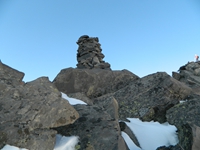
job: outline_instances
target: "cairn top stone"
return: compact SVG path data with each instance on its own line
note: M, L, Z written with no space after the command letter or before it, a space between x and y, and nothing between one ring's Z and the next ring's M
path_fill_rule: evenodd
M101 43L100 45L98 37L90 37L87 35L83 35L78 39L77 43L79 46L77 52L77 62L78 60L77 68L82 69L104 69L111 70L110 68L110 64L104 61L103 60L104 56L105 57L103 53L102 55Z

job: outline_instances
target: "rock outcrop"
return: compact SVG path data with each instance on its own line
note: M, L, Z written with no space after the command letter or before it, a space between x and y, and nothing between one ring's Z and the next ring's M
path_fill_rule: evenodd
M167 111L167 121L171 124L175 125L178 129L179 143L183 148L183 149L194 150L199 150L200 148L200 143L199 145L200 137L200 96L198 95L192 95L186 99L184 102L178 104Z
M110 64L104 61L103 60L104 56L105 57L102 53L101 44L99 43L99 39L96 37L90 37L87 35L83 35L78 39L77 43L79 46L78 50L77 51L77 62L78 60L77 68L82 69L91 69L95 68L100 69L106 69L110 70Z
M185 83L187 86L191 87L196 94L200 95L200 61L196 62L189 62L183 66L182 65L179 69L179 73L175 72L172 73L172 75L173 77L181 82Z
M47 77L42 77L30 82L23 84L22 79L24 74L1 63L0 64L0 128L0 149L6 144L15 145L13 146L21 147L38 150L50 150L54 148L56 131L51 129L51 128L70 124L74 122L79 116L78 112L65 100L61 98L61 94L53 84L49 81Z
M53 81L53 82L58 89L60 91L67 94L81 92L85 93L89 98L92 98L101 96L105 94L114 92L136 80L140 78L136 75L127 70L118 71L114 71L98 69L80 69L68 68L60 71L60 72Z
M179 81L183 83L192 89L193 94L187 97L184 102L179 104L167 111L167 119L170 123L175 125L178 129L179 135L178 133L180 144L183 148L184 149L199 150L200 148L200 143L199 145L200 137L200 119L199 121L200 115L199 109L200 105L200 61L196 61L198 62L189 62L179 68L178 72L173 72L173 77Z
M179 99L180 100L187 98L187 96L191 94L192 90L191 88L169 76L169 75L164 72L157 72L159 73L152 74L137 80L136 81L131 83L127 86L111 94L105 95L101 97L94 99L94 103L99 100L108 97L112 95L118 101L119 105L119 118L122 120L126 120L126 118L139 118L145 121L150 121L152 120L161 122L165 122L166 120L165 114L168 109L179 103Z
M57 128L54 129L58 131L59 135L60 134L68 136L71 135L78 135L80 138L80 142L78 148L79 146L81 150L128 150L128 149L121 135L121 132L118 121L118 106L117 102L113 97L109 97L109 98L103 100L98 103L98 104L90 106L84 105L76 105L74 106L80 115L80 117L75 123L70 125Z

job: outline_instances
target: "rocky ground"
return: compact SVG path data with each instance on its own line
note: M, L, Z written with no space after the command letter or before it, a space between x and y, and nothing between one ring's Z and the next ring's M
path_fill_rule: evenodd
M79 64L79 68L67 68L61 70L52 82L46 77L41 77L33 81L27 83L23 82L24 73L10 67L0 62L0 148L7 144L32 150L53 150L55 143L55 135L58 133L62 135L79 135L80 139L77 149L82 150L129 150L121 135L121 131L125 131L138 146L138 140L127 127L125 123L126 118L139 118L144 121L149 121L153 120L161 123L166 122L176 126L178 130L179 143L175 146L158 148L158 150L200 150L200 62L190 62L180 67L179 72L173 72L172 77L164 72L158 72L141 78L127 70L113 71L108 67L84 68L83 51L79 49ZM66 100L62 99L60 92L66 93L68 96L80 99L86 102L89 105L79 105L71 106ZM103 64L101 50L99 49L98 39L89 39L84 36L77 43L83 46L85 41L96 40L99 62Z
M74 69L73 68L63 69L56 77L52 83L45 77L41 77L31 82L25 83L23 81L24 73L16 70L0 62L0 110L1 114L0 119L0 146L2 148L6 144L33 149L53 149L55 142L55 134L59 133L63 135L80 135L79 149L86 150L105 150L110 149L117 150L128 149L121 135L122 130L128 134L137 143L137 139L135 139L129 130L124 128L123 121L119 122L119 120L124 120L128 117L136 117L146 121L154 120L162 123L167 121L178 128L179 145L172 147L160 147L159 149L166 149L177 150L181 147L185 150L198 150L200 145L199 143L200 137L200 97L198 89L200 84L200 76L194 71L200 67L197 61L185 65L184 69L178 73L173 72L173 78L164 72L159 72L140 78L127 70L117 71L106 70ZM61 98L60 90L72 97L84 100L89 105L78 105L72 106L66 101ZM185 101L180 103L183 99Z

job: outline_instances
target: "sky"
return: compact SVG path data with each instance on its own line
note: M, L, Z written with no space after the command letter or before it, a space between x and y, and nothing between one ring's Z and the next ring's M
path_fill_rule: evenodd
M88 35L91 37L98 37L102 48L102 52L105 56L104 61L111 63L111 70L121 70L126 69L141 77L157 72L164 71L171 75L172 71L177 71L180 66L184 65L189 61L193 61L195 53L200 55L200 0L128 0L124 1L120 0L83 0L31 0L27 1L23 0L0 0L0 58L2 62L11 67L25 73L24 81L26 82L34 80L42 76L48 76L51 82L61 70L70 67L76 68L77 61L76 57L78 46L76 43L79 37L83 35Z
M137 146L136 145L125 132L121 132L121 134L130 150L154 150L161 146L165 146L167 147L171 145L176 145L179 141L178 142L177 132L177 128L174 126L167 123L160 124L159 122L153 122L155 121L147 122L143 122L137 118L126 118L131 122L125 122L134 134L140 144L141 148ZM56 137L56 141L55 145L54 150L73 150L75 149L75 145L79 142L79 138L78 135L68 136L70 137L63 136L57 133ZM71 105L76 105L78 104L87 105L86 103L79 99L72 98L68 97L65 93L61 93L63 99L68 100ZM13 146L9 145L5 145L2 150L28 150L25 148L20 148Z

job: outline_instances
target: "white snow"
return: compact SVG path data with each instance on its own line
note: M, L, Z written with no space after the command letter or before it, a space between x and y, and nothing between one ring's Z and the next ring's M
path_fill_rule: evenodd
M56 143L54 149L55 150L74 150L75 148L75 146L78 142L79 141L79 137L77 136L69 136L71 137L62 136L58 134L56 136Z
M61 92L62 96L62 98L66 99L67 100L68 100L71 105L82 104L87 105L87 103L86 103L81 100L75 98L71 98L67 96L67 94Z
M179 103L182 103L187 102L187 98L186 100L180 100Z
M3 147L4 148L0 150L27 150L29 149L14 147L16 146L6 145Z
M131 121L130 122L126 122L127 126L131 129L137 138L139 142L142 149L143 150L154 150L159 147L161 146L165 146L167 147L171 145L175 145L178 143L178 139L176 131L177 131L177 128L174 126L167 123L163 124L161 124L157 122L143 122L140 120L136 118L126 118Z
M71 137L62 136L58 134L56 136L56 143L54 149L55 150L75 150L75 146L79 141L79 137L77 136L69 136ZM14 147L16 146L6 145L0 150L27 150L29 149Z
M121 134L125 141L127 145L130 150L141 150L141 148L140 148L136 145L135 144L126 133L122 131Z

